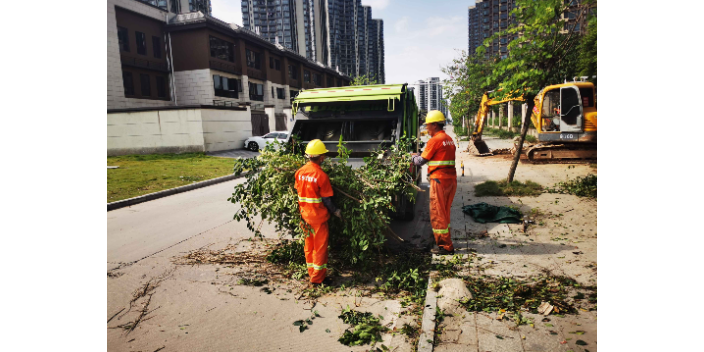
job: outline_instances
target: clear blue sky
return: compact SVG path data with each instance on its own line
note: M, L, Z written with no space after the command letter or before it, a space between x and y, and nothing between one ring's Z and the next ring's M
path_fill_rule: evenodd
M460 50L467 50L467 16L468 6L474 5L474 0L445 0L441 1L401 0L362 0L363 5L372 6L372 18L384 20L385 60L386 83L410 83L420 79L436 76L446 78L441 72L441 67L449 64L454 57L458 57ZM213 16L228 22L242 24L241 0L212 0Z

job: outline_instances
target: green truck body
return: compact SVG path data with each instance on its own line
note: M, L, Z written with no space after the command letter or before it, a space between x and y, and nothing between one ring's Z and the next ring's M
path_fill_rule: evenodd
M408 88L406 84L388 84L382 85L354 86L314 89L301 91L292 103L294 121L288 136L296 136L304 145L314 139L320 139L326 146L332 156L336 155L337 145L341 137L352 153L348 163L353 167L363 166L363 157L370 155L372 151L394 145L403 137L417 138L419 134L419 114L413 90ZM398 195L394 203L396 210L395 217L405 219L413 219L414 206L404 195ZM411 164L410 172L419 183L420 169ZM419 152L421 145L416 143L410 152Z

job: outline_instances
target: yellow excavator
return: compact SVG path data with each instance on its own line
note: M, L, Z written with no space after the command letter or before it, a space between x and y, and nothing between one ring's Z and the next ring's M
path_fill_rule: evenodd
M530 162L591 160L596 160L597 154L597 114L594 83L584 81L574 81L566 83L548 86L542 89L537 95L534 100L535 105L531 114L531 120L538 133L538 143L525 149L525 154ZM525 101L522 97L506 99L488 99L488 91L482 98L479 111L475 120L475 128L471 138L469 150L474 155L485 156L494 154L481 139L486 116L490 106L512 101Z

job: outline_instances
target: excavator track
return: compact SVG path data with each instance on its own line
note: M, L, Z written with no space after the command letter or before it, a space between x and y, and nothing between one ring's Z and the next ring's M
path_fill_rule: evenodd
M533 164L547 164L578 163L593 162L597 160L597 143L592 143L576 142L574 143L542 143L531 146L525 152L526 158L521 161Z

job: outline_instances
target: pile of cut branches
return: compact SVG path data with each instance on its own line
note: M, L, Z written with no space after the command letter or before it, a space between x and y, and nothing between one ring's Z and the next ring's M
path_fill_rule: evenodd
M373 249L381 248L387 236L397 237L389 228L389 212L394 210L392 203L396 196L404 194L413 202L417 187L409 172L411 158L408 152L411 148L413 140L405 138L387 150L377 150L364 159L366 164L356 170L346 164L351 152L340 139L336 160L328 159L320 165L329 177L334 191L333 201L342 211L343 220L333 217L329 220L330 240L334 253L342 263L353 265L358 264L367 265L371 263ZM250 159L236 159L233 171L238 174L248 171L245 182L237 185L228 200L241 206L234 216L237 221L246 221L248 229L260 237L260 225L254 218L260 216L262 221L270 221L274 223L278 232L291 235L295 239L302 240L311 230L302 220L299 209L297 192L295 188L295 172L307 162L299 144L284 145L276 151L273 147L266 147L259 157Z

